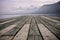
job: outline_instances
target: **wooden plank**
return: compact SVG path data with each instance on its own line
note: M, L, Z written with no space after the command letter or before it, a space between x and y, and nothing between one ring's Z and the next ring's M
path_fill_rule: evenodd
M29 31L28 40L38 40L42 40L42 38L39 31L37 27L36 20L35 22L34 16L31 21L31 23ZM40 38L41 39L39 39L39 38Z
M32 35L28 37L28 40L34 40L34 36Z
M29 34L30 35L40 35L40 34L36 25L35 19L33 17L32 19L30 27Z
M58 21L53 19L43 16L40 17L50 20L54 22L60 22Z
M24 21L24 19L19 21L17 24L17 26L12 29L4 34L5 35L10 35L14 36L19 29L23 27L22 26L27 22L25 21L29 21L27 19L29 18L25 19Z
M40 20L48 29L52 32L59 38L60 38L59 34L60 36L60 30L58 29L57 29L51 25L47 23L42 20Z
M26 40L28 35L29 25L31 24L25 24L23 27L17 34L13 40Z
M0 40L11 40L13 36L2 36L1 38L0 36Z
M29 16L28 21L26 24L30 24L32 18L30 17Z
M10 22L14 21L15 20L17 19L12 19L14 20L9 20L2 23L0 23L0 25Z
M44 39L45 40L58 40L58 38L56 38L56 36L49 31L43 24L38 24L38 26L41 32Z
M0 31L0 36L4 34L15 27L16 27L17 24L14 24Z
M18 22L19 25L18 26L16 26L16 28L15 27L7 32L5 33L9 33L5 35L5 34L4 35L0 37L0 40L12 40L14 38L14 36L16 33L22 27L23 24L25 24L26 21L27 21L28 18L26 19L24 21L22 20L20 22ZM13 32L14 35L11 35L11 34ZM14 30L12 32L9 31ZM20 24L21 23L21 24ZM15 29L14 28L15 28Z

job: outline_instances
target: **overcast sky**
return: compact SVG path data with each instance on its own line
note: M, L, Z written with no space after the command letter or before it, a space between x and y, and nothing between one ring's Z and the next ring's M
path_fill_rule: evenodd
M6 13L15 13L26 12L30 12L38 10L37 8L39 8L43 5L48 4L52 4L57 2L60 1L60 0L0 0L0 14L3 13L3 14Z

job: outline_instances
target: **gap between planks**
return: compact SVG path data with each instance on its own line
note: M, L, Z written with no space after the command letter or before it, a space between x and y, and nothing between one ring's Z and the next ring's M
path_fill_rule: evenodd
M39 30L40 30L42 35L44 39L45 40L58 40L58 38L52 33L42 24L38 24Z
M5 36L3 35L0 39L1 40L11 40L15 37L11 36ZM26 18L25 22L27 20Z
M4 34L10 30L17 26L17 24L12 24L14 25L11 25L8 27L0 31L0 36Z
M43 16L40 17L50 20L54 22L60 22L58 21L53 19Z
M25 24L23 27L17 34L14 38L13 40L27 40L28 33L30 24Z
M12 19L14 20L10 20L0 23L0 25L2 25L9 22L15 21L17 19Z

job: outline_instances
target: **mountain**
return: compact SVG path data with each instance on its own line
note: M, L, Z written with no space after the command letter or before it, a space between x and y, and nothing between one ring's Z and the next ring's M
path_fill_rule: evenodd
M39 8L38 13L41 14L39 13L48 14L55 14L59 16L60 12L60 1L58 2L53 4L45 5Z

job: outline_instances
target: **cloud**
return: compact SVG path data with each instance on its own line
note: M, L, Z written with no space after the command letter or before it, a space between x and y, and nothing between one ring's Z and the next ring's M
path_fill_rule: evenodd
M1 4L0 8L0 12L3 13L10 13L8 12L12 13L23 12L30 10L28 11L34 10L45 4L51 4L56 2L60 0L0 0L0 6Z

